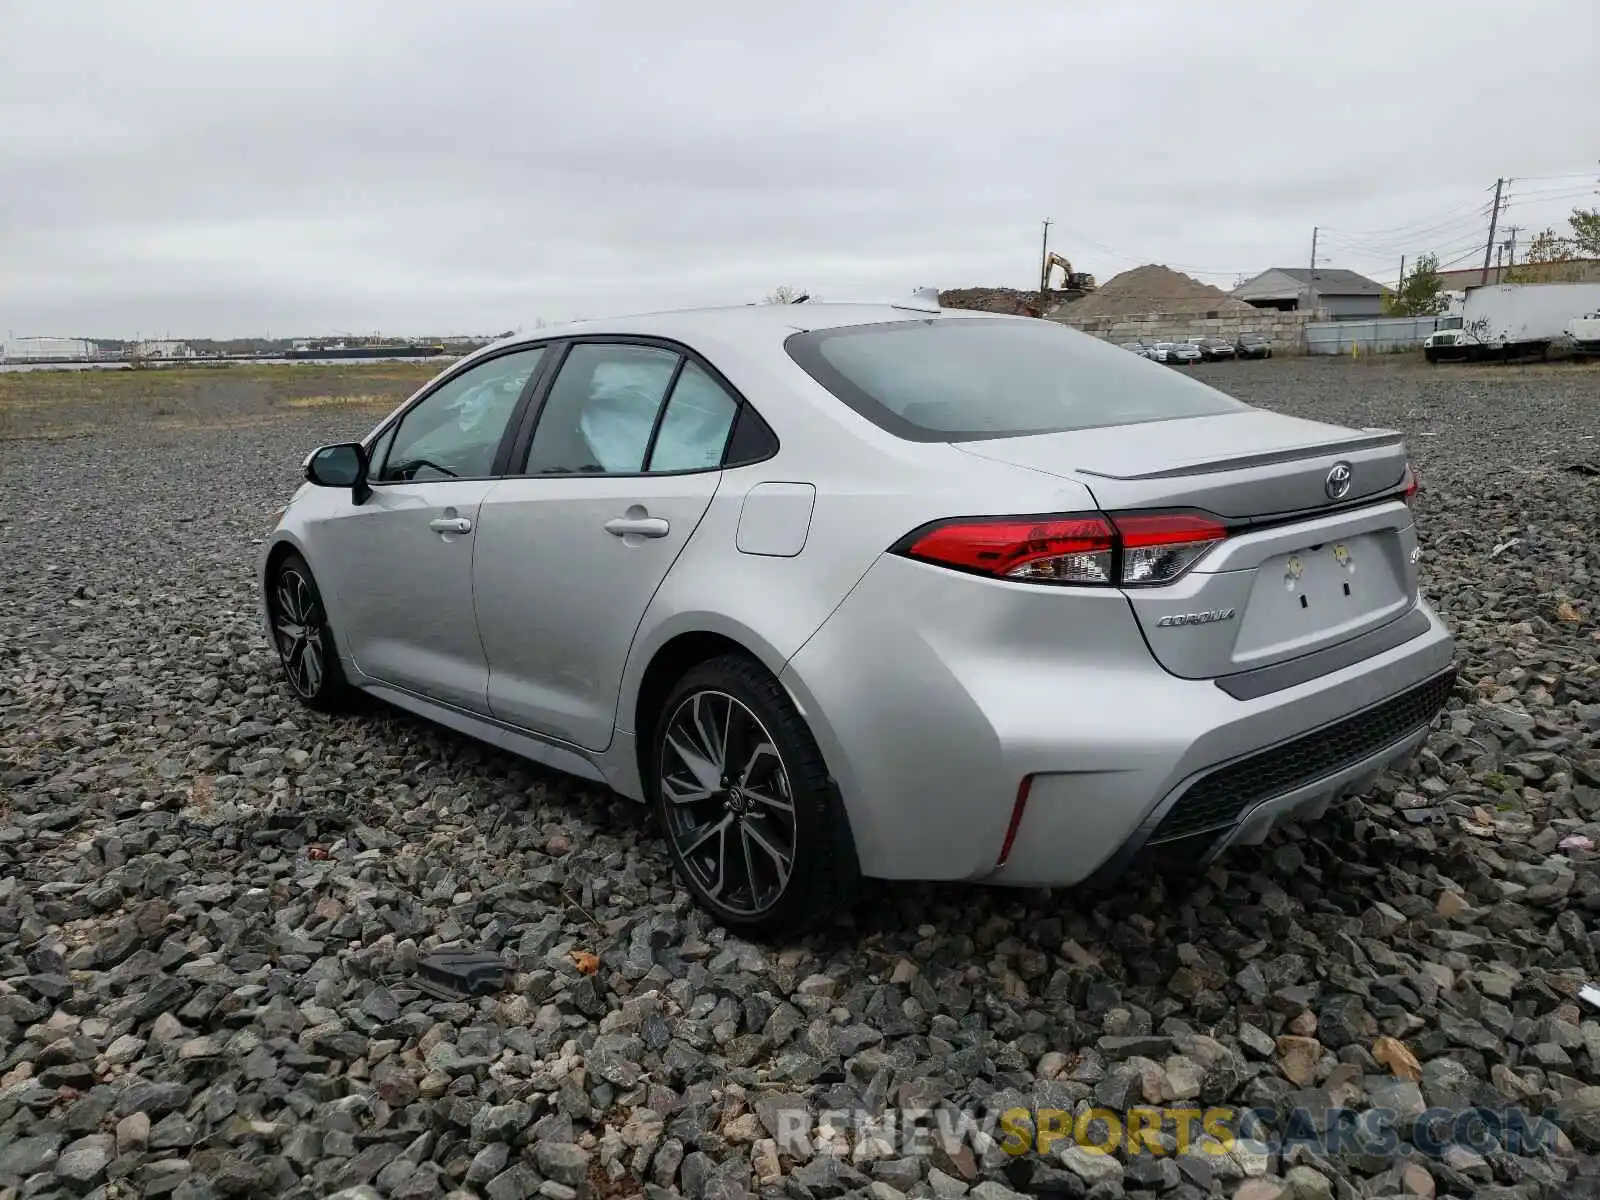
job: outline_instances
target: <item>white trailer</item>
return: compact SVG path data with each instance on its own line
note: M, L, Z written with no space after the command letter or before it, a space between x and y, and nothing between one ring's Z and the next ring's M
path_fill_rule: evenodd
M1547 353L1552 343L1566 337L1573 319L1600 307L1600 283L1565 282L1536 284L1495 284L1468 288L1458 317L1435 331L1424 343L1425 357L1431 362L1449 358L1479 359L1492 357L1505 359Z

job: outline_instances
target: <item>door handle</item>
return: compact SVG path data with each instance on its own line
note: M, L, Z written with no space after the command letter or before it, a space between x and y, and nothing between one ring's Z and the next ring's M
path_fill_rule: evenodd
M666 536L669 531L669 524L665 519L649 517L611 519L603 526L607 532L619 537L625 537L630 535L654 538Z
M453 518L437 518L430 521L429 526L431 530L441 533L465 534L471 531L472 523L469 519L461 517Z

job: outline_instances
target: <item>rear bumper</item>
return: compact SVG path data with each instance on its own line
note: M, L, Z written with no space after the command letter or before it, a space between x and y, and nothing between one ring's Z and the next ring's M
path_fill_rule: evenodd
M1457 670L1453 664L1431 678L1362 711L1278 745L1199 772L1170 791L1091 878L1091 883L1108 883L1144 854L1178 857L1187 863L1205 865L1230 846L1258 844L1281 822L1319 817L1335 801L1367 790L1382 771L1407 759L1419 748L1454 685Z
M982 880L1005 885L1064 886L1104 877L1129 864L1200 785L1290 745L1306 752L1280 776L1231 776L1238 804L1214 821L1184 830L1205 836L1182 847L1188 857L1207 858L1233 842L1256 840L1279 819L1317 811L1415 749L1448 692L1455 647L1445 627L1424 604L1417 634L1361 659L1260 695L1233 697L1212 681L1175 678L1154 662L1123 597L999 583L886 557L792 660L781 678L813 729L846 803L863 873L879 878ZM1435 680L1439 690L1419 702L1417 718L1347 737L1334 752L1310 753L1342 723ZM1010 853L999 861L1023 779L1031 780Z

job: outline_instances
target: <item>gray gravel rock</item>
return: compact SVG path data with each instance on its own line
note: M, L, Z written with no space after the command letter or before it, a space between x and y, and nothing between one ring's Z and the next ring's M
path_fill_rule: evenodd
M1294 1103L1311 1113L1511 1105L1554 1114L1571 1146L1548 1156L1489 1150L1428 1163L1439 1195L1575 1195L1600 1153L1600 1017L1579 1008L1575 988L1600 968L1600 626L1595 622L1600 480L1563 470L1593 419L1594 373L1567 367L1429 371L1406 364L1272 361L1195 369L1243 398L1314 419L1401 428L1424 484L1417 502L1423 588L1458 634L1462 680L1417 759L1312 822L1183 877L1139 868L1105 895L887 886L829 935L762 947L720 929L687 903L648 818L627 802L383 708L339 719L311 715L289 700L256 616L252 561L267 517L295 485L306 449L362 432L370 415L315 408L243 423L223 400L202 428L176 432L110 415L86 438L16 442L0 466L0 1196L344 1197L761 1200L1013 1195L1211 1197L1255 1182L1309 1200L1406 1193L1398 1168L1353 1151L1287 1161L1263 1155L1112 1158L1061 1147L1050 1158L948 1148L926 1157L895 1145L844 1161L808 1149L822 1111L941 1105L951 1114L1004 1106L1260 1105L1281 1133ZM508 985L493 997L443 1001L413 986L419 958L452 947L500 954ZM1419 1082L1398 1078L1379 1039L1395 1038L1421 1065ZM184 469L107 470L107 463L177 463Z

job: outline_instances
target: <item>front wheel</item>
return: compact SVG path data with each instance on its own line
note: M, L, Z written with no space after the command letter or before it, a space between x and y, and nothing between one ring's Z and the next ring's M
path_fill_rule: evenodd
M309 708L321 711L335 711L348 707L353 695L343 673L321 596L308 565L298 554L290 554L278 566L269 580L268 604L273 640L289 683L297 698Z
M766 934L796 933L819 926L853 899L858 872L849 825L814 738L784 691L765 669L747 657L728 654L690 669L669 695L655 724L649 782L677 873L698 902L724 924Z

